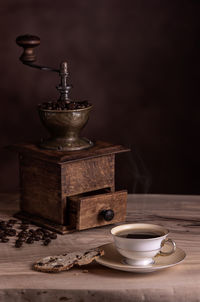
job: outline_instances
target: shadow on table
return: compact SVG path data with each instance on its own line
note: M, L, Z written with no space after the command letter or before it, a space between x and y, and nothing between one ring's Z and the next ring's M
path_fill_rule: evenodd
M117 278L125 278L127 279L138 278L136 279L148 277L148 279L150 275L162 275L163 273L166 274L165 270L160 271L156 271L149 273L140 273L128 272L117 270L111 268L105 267L97 263L93 263L86 266L84 266L84 270L88 270L89 273L92 274L104 277Z

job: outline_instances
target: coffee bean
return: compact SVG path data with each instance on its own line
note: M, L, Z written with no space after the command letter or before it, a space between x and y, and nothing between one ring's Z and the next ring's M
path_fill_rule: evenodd
M1 240L1 242L5 243L9 241L9 238L5 237L2 237Z
M35 230L31 229L29 229L28 232L30 235L35 233Z
M23 242L25 242L27 239L27 237L20 237L17 239Z
M6 231L6 234L9 236L15 236L16 234L16 230L14 229L10 229Z
M29 229L28 228L28 225L24 224L21 224L20 227L20 229L25 230Z
M21 221L21 224L24 224L29 225L29 221L24 219Z
M51 235L49 234L51 233L47 230L43 230L45 231L43 233L47 236Z
M1 221L0 224L0 228L2 228L6 227L6 222L5 221Z
M48 238L44 240L43 244L46 246L51 242L51 239Z
M23 246L23 243L21 242L16 242L15 245L16 248L19 248Z
M28 234L22 233L20 233L16 236L21 237L28 237Z
M31 244L35 243L34 242L33 238L31 237L29 237L26 241L26 243Z
M9 223L8 224L7 222L6 227L11 228L13 227L13 224Z
M27 239L23 237L20 237L16 240L23 242Z
M27 237L28 236L28 232L26 231L23 231L19 232L17 236L20 237Z
M26 238L24 237L19 237L17 240L21 242L25 242L26 240Z
M57 234L55 233L51 233L50 236L51 239L56 239L57 238Z
M76 109L76 105L73 103L69 103L71 104L67 104L69 105L67 106L69 110L73 110Z
M36 241L38 241L42 238L39 236L35 236L34 239Z
M25 228L28 228L29 226L29 224L25 223L21 223L21 226Z
M35 233L37 236L43 236L43 232L39 230L36 230Z
M6 231L8 228L4 225L2 226L1 227L0 229L3 231Z
M17 223L17 220L15 219L11 219L8 221L10 224L14 224L13 225Z
M19 240L16 240L15 245L16 248L20 248L23 244L23 242Z
M36 232L39 231L43 233L44 231L44 229L42 228L38 228L37 227Z
M43 240L49 239L49 236L46 236L45 233L42 237L42 241Z

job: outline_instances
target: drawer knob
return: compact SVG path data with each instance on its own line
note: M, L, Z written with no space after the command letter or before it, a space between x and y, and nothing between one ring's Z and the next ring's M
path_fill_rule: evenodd
M103 210L100 212L100 216L103 217L104 220L107 221L111 221L114 217L114 211L110 209L106 209L108 210Z

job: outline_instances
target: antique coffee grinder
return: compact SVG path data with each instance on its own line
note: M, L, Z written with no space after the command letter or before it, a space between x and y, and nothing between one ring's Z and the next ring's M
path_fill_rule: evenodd
M80 131L87 123L92 106L87 101L79 102L70 100L68 96L71 87L67 84L68 66L66 62L62 62L59 69L55 69L34 64L36 57L33 49L40 44L40 40L37 36L26 35L17 37L16 41L18 45L24 48L24 51L20 58L23 64L46 71L58 72L61 80L60 84L57 88L60 93L59 101L45 103L38 105L38 110L41 121L48 131L51 136L39 143L30 143L16 144L10 147L19 153L20 181L20 191L21 195L20 204L20 212L16 214L17 217L45 227L63 234L77 230L81 230L123 221L125 221L127 193L125 190L121 191L115 191L115 154L128 151L130 150L120 145L116 145L107 142L97 141L92 142L89 139L80 137Z

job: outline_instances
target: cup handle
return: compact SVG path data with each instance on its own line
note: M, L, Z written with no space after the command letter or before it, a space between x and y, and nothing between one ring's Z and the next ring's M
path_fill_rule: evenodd
M168 238L169 239L164 239L162 242L161 246L163 247L166 243L169 243L171 246L171 250L168 252L166 252L160 251L159 255L164 256L170 255L175 252L176 248L176 244L172 239Z

